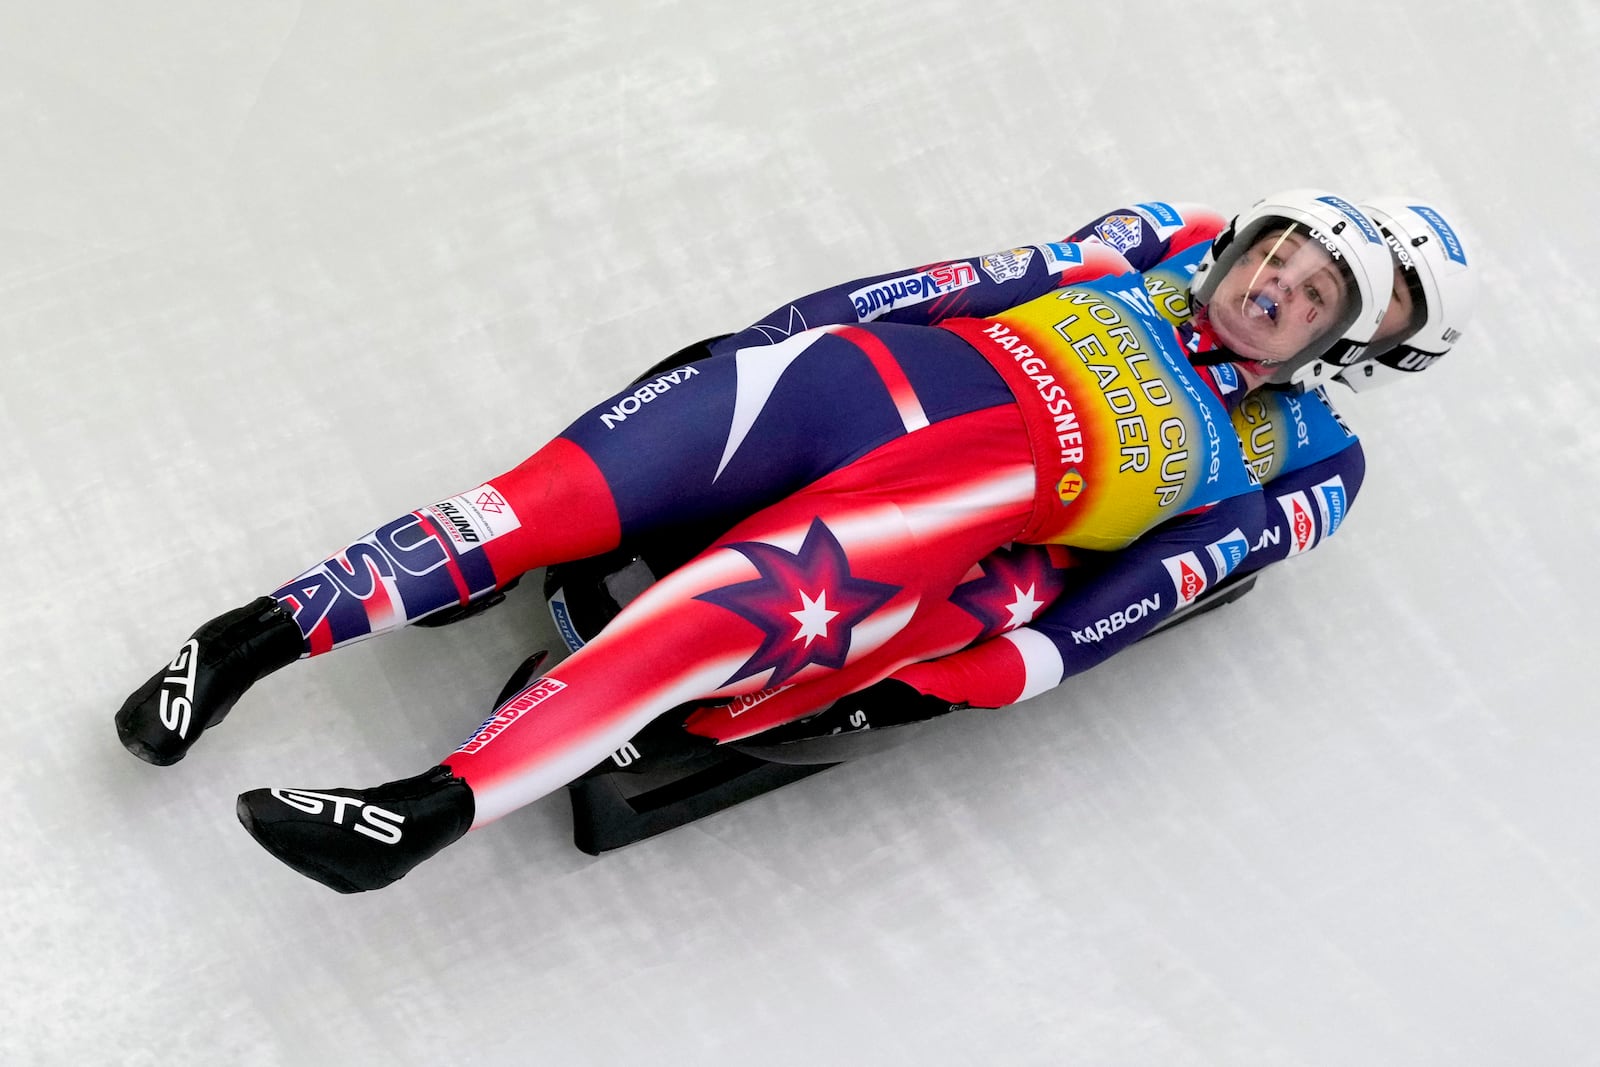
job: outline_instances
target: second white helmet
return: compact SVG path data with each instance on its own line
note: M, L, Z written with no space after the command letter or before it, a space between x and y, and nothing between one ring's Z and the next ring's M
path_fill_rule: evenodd
M1441 211L1414 198L1386 197L1369 201L1361 207L1380 227L1395 261L1397 313L1407 312L1399 324L1379 333L1362 359L1340 370L1335 379L1358 391L1373 388L1427 369L1454 346L1475 309L1478 286L1476 259L1470 258L1460 228Z

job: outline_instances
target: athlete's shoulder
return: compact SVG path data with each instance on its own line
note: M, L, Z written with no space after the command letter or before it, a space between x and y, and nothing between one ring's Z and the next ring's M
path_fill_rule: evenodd
M1168 257L1203 242L1208 243L1226 226L1225 216L1204 205L1183 202L1147 201L1127 205L1101 215L1074 233L1068 240L1107 246L1123 256L1137 269L1143 270Z
M1259 389L1246 396L1233 413L1234 426L1244 450L1246 462L1264 484L1283 476L1310 466L1357 446L1358 438L1334 407L1324 388L1320 387L1303 393L1276 389Z

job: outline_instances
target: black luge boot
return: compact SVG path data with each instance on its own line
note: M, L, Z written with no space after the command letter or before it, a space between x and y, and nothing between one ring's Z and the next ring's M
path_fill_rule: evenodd
M383 888L464 835L471 826L475 809L471 788L442 765L421 775L367 789L257 789L239 795L236 810L243 827L270 853L296 871L339 892L353 893Z
M166 666L129 697L114 718L123 747L145 761L162 767L181 760L203 731L221 721L243 693L255 682L299 658L305 649L302 635L290 612L276 599L265 596L216 618L199 628Z

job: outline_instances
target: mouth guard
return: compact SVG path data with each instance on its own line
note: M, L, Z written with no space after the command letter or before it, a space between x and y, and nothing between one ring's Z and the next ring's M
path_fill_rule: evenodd
M1279 304L1263 293L1253 297L1251 303L1255 304L1272 322L1276 322L1279 310Z

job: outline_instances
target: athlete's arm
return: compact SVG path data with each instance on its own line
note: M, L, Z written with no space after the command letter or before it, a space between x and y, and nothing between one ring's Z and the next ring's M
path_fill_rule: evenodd
M1347 447L1329 457L1274 479L1265 486L1266 520L1262 533L1239 571L1243 574L1309 551L1325 542L1338 531L1363 483L1365 470L1364 453L1358 440L1352 436Z
M871 322L932 325L952 317L988 317L1066 285L1126 273L1133 269L1126 259L1104 243L1059 241L1022 246L972 258L951 260L845 282L789 302L742 331L713 344L713 354L775 343L806 329Z
M1178 255L1199 243L1212 241L1226 225L1226 218L1211 208L1196 204L1149 202L1119 208L1101 215L1072 234L1067 241L1083 244L1100 244L1122 255L1135 271L1147 271L1165 259Z

